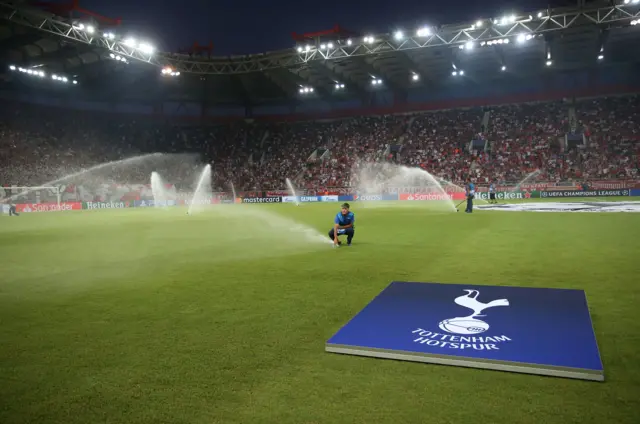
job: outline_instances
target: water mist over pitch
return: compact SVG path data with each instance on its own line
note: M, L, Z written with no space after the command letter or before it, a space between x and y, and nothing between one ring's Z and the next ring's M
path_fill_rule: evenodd
M62 201L94 201L98 198L105 202L113 202L120 201L123 195L132 191L141 191L141 195L151 197L153 192L148 187L150 173L155 172L164 176L168 182L178 185L184 185L186 178L193 178L193 173L200 162L198 155L188 154L175 154L153 153L103 163L83 168L82 163L78 163L76 167L57 167L53 165L41 172L53 176L58 176L38 186L57 186L62 194ZM45 198L46 193L42 193L43 199L36 200L39 189L24 190L7 198L13 201L20 202L47 202L53 200ZM25 174L33 173L39 171L25 168ZM73 187L67 193L66 187Z
M515 192L519 191L521 186L529 181L534 179L541 173L541 169L536 169L536 170L530 173L524 178L519 182L517 184L513 189L512 191Z
M415 202L362 202L367 207L409 206L410 205L423 207L435 211L452 212L456 210L453 202L437 179L427 171L416 167L412 168L388 163L366 163L358 162L352 174L352 183L355 183L357 195L376 195L388 193L405 193L410 194L412 199L423 200Z
M206 208L206 205L210 205L213 194L211 178L212 176L211 169L211 165L207 164L204 168L197 183L196 189L191 200L189 202L188 214L190 215L196 212L199 212Z
M292 183L290 179L288 178L285 180L288 190L293 197L295 198L295 202L296 206L299 206L299 201Z
M167 190L164 182L158 173L154 171L151 175L151 185L152 193L154 200L154 207L166 207L170 196Z

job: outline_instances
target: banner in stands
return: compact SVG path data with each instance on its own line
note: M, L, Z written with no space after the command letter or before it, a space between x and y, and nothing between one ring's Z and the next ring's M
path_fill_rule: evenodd
M16 210L18 213L43 212L68 211L73 210L79 210L83 209L83 204L80 202L62 202L58 205L57 203L38 203L16 204Z
M626 189L619 189L617 190L574 190L552 191L541 191L540 194L542 198L569 197L625 197L630 195L630 190Z
M392 194L354 194L350 200L359 201L397 201L399 198L397 193Z
M246 198L242 198L242 203L278 203L282 202L282 197L260 197L248 198L244 197Z
M413 194L405 193L401 193L399 196L399 200L404 201L439 201L451 199L452 200L464 200L465 196L464 193L458 192L445 194L437 193L417 193Z
M123 201L121 202L83 202L82 205L83 205L82 209L86 209L90 210L95 209L107 209L126 208L133 207L134 202L130 201Z
M496 200L516 200L521 199L540 198L540 192L538 191L496 191ZM489 200L489 192L476 192L475 199L482 200Z

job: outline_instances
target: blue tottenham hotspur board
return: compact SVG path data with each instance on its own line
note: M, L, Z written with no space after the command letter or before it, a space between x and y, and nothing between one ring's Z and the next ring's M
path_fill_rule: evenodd
M584 290L401 282L393 282L333 336L327 342L325 351L347 354L546 375L600 381L604 381L604 373Z

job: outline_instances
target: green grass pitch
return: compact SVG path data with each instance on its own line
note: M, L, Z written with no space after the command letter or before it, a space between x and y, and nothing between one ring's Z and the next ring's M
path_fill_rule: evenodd
M286 223L293 219L327 234L338 204L229 205L188 217L183 209L162 210L142 209L26 214L16 218L0 218L0 424L178 423L182 424L245 423L441 423L640 423L640 214L480 212L474 213L434 213L422 208L365 208L355 202L351 205L358 218L354 246L336 249L288 231ZM324 353L325 341L393 280L575 288L586 290L607 380L601 383ZM279 223L268 223L258 218L264 210L282 217Z

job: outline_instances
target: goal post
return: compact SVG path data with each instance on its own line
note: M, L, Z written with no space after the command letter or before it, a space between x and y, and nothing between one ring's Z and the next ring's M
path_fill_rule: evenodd
M0 194L0 202L6 203L8 201L13 201L20 196L24 196L31 193L48 190L52 196L55 196L55 203L60 207L61 199L61 192L59 187L51 186L11 186L7 187L0 187L1 191Z

